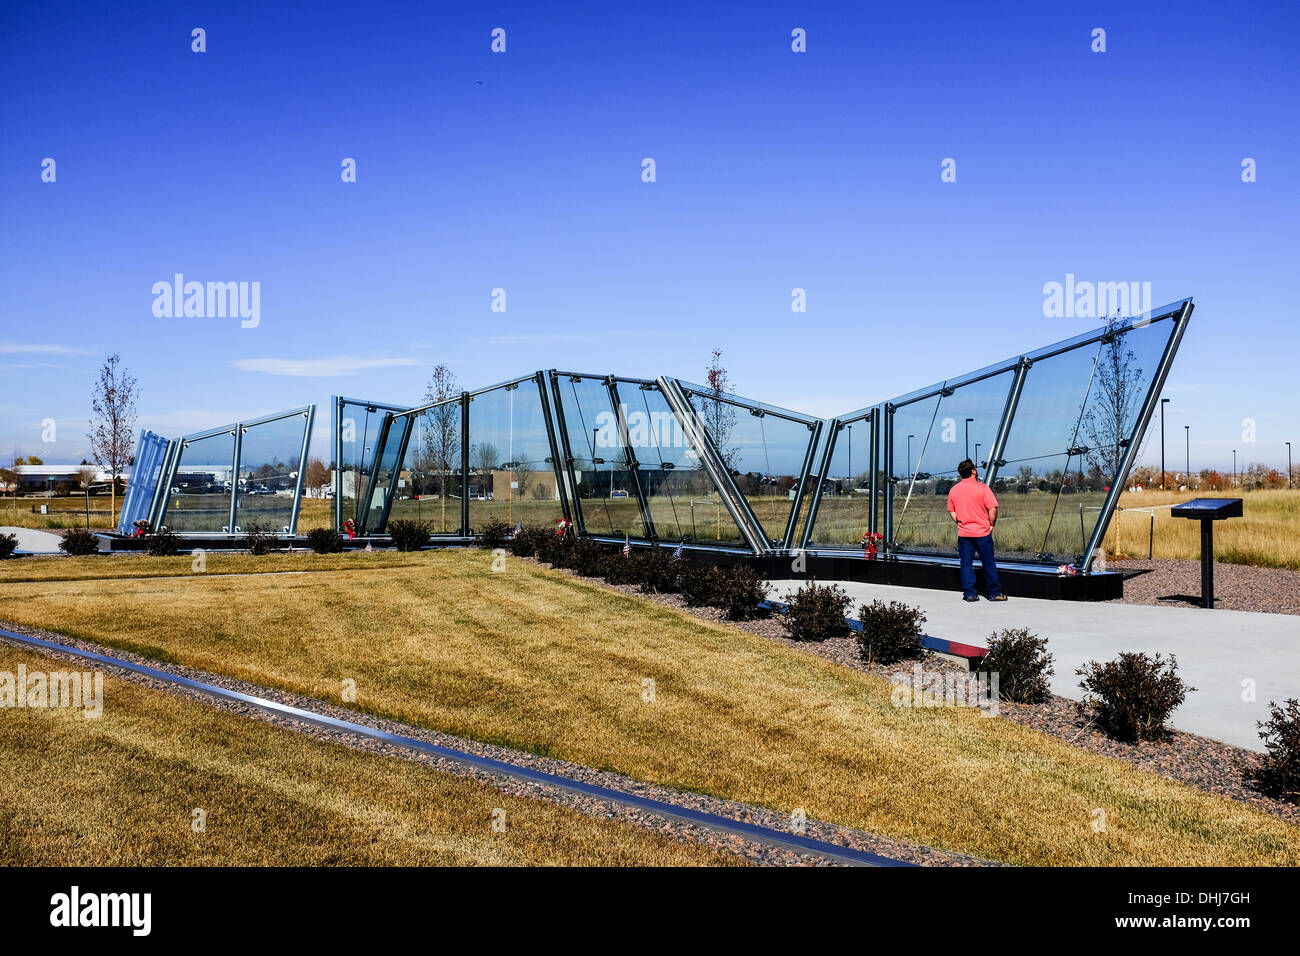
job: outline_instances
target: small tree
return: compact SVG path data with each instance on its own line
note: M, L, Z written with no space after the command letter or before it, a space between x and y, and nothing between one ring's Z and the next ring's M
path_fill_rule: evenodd
M120 357L116 352L106 358L92 393L92 415L88 437L92 453L110 472L111 488L110 511L110 525L114 524L117 482L121 472L132 454L134 443L133 431L136 419L137 380L120 366Z
M319 495L329 482L329 471L323 462L319 459L311 459L306 466L304 474L304 486L309 489L314 489Z
M425 394L425 401L433 403L442 403L424 416L423 433L428 466L437 477L439 497L444 531L446 526L447 479L453 468L459 470L461 463L461 405L451 401L459 395L460 388L455 375L446 365L441 363L434 367Z
M703 403L702 415L705 427L726 467L731 471L734 467L734 460L737 456L737 450L730 447L731 434L736 422L736 407L722 399L731 389L729 374L720 361L722 351L714 348L707 371L707 383L710 396Z

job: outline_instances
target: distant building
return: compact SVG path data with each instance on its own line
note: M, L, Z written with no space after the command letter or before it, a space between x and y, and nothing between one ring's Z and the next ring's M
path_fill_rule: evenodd
M109 472L96 465L23 465L14 466L19 476L18 491L19 495L44 494L53 495L79 493L83 493L80 472L88 467L94 471L93 482L105 484L111 480ZM126 467L118 476L124 484L129 480L130 468Z

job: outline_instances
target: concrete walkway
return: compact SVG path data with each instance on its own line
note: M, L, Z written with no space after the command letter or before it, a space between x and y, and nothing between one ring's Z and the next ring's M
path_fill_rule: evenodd
M0 527L0 534L14 534L18 540L16 551L21 553L36 554L60 554L59 545L62 540L61 536L50 532L16 527Z
M1267 718L1269 702L1300 696L1300 616L1227 610L1055 601L1014 597L1004 603L965 603L961 593L850 582L836 582L854 598L852 616L861 602L898 600L923 609L927 635L986 647L991 633L1006 627L1026 627L1048 640L1048 649L1054 656L1053 693L1078 700L1083 695L1075 670L1089 660L1105 662L1124 650L1177 655L1180 675L1197 689L1172 716L1171 723L1175 728L1250 749L1263 750L1255 722ZM800 582L771 581L773 599L781 600L800 586ZM1254 701L1242 701L1249 681L1255 682Z

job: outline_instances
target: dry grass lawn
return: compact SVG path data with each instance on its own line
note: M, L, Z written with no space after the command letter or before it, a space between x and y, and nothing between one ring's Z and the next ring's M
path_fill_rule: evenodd
M208 555L208 574L191 575L189 559L80 559L58 562L64 580L21 581L35 561L0 564L0 616L338 703L344 678L356 680L361 711L620 772L637 778L809 815L892 837L1018 864L1300 864L1300 830L1245 806L1068 746L1059 740L965 709L895 709L886 682L748 634L510 558L503 573L492 573L486 551L267 557ZM98 570L146 565L172 569L178 577L100 580ZM351 566L333 573L220 575L215 573L304 569ZM1092 832L1093 808L1106 810L1107 832ZM645 679L656 681L657 702L641 699Z
M727 865L741 862L733 856L670 840L627 824L586 816L545 802L507 796L489 786L401 760L346 749L116 678L105 680L103 717L91 720L72 710L5 710L0 721L0 865ZM7 646L0 648L0 669L59 670L70 666ZM195 833L191 826L195 807L206 811L206 831ZM504 831L492 832L492 813L504 809Z

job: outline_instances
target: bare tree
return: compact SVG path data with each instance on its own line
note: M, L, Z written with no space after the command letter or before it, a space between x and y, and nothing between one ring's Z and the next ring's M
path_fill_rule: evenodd
M733 470L733 463L738 450L730 447L731 434L736 422L736 407L723 399L723 395L731 391L730 375L720 361L722 351L714 348L707 371L707 384L710 397L704 399L702 413L705 427L727 468Z
M116 352L107 357L101 369L92 396L92 415L88 436L92 453L98 462L109 469L111 482L110 525L114 523L117 485L120 474L133 453L136 412L137 380L120 366L120 357Z
M1143 371L1134 352L1129 346L1126 334L1114 332L1115 322L1111 321L1108 338L1103 341L1097 361L1095 377L1081 421L1083 439L1089 450L1086 454L1087 463L1100 471L1100 476L1108 483L1117 479L1129 436L1135 425L1145 393L1143 387Z
M461 406L452 400L459 396L460 388L455 375L445 364L440 363L433 369L425 395L426 402L444 403L432 409L423 417L423 436L428 467L437 476L440 505L442 510L444 530L446 523L447 481L451 471L461 467Z

